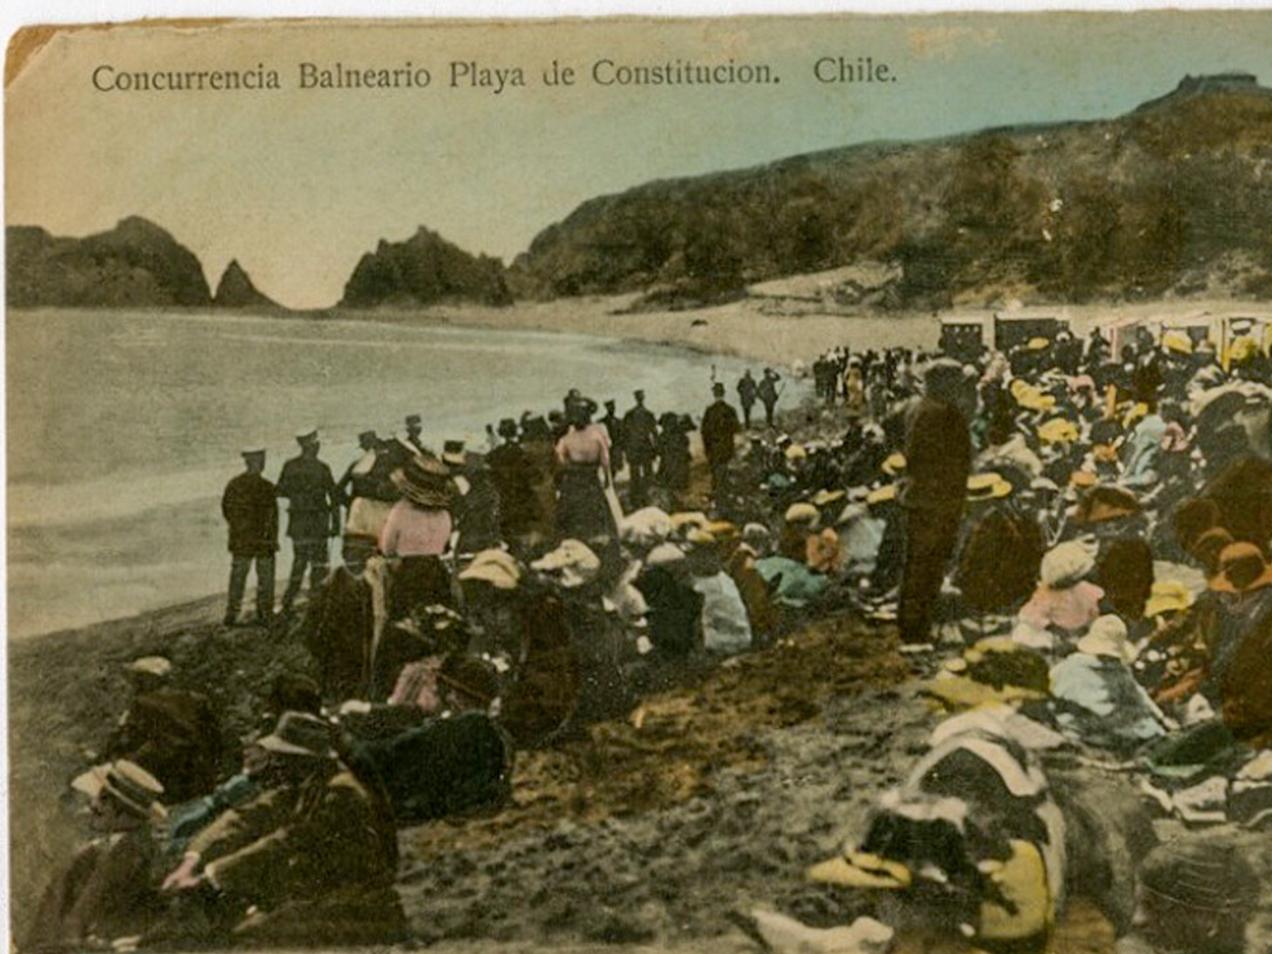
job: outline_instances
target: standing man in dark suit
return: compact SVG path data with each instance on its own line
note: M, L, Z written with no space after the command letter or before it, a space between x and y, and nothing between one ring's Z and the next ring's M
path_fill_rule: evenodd
M969 387L959 363L947 360L934 361L925 372L925 395L914 407L907 423L906 472L899 490L899 500L905 512L905 558L899 598L898 619L901 640L906 643L928 642L933 610L957 541L966 494L971 457L971 447L967 417L960 406L967 403L963 391Z
M263 476L266 454L265 449L253 448L242 452L246 471L232 479L224 490L221 506L222 514L228 525L228 548L232 558L227 605L224 620L226 627L235 625L239 617L248 575L253 563L256 567L256 621L264 626L270 624L273 617L275 574L275 553L278 548L278 511L274 485Z
M633 393L637 405L629 410L623 418L622 432L624 448L630 468L630 495L632 508L643 506L647 500L648 485L652 477L654 461L657 455L658 424L654 414L645 407L645 391L637 390Z
M289 614L308 568L311 592L316 590L326 578L329 559L328 537L340 534L340 513L339 498L334 478L328 465L318 459L320 444L316 430L310 429L296 435L301 453L284 464L276 490L277 496L289 499L288 536L292 539L294 557L288 584L283 597L282 608L284 615Z
M713 402L704 413L700 428L706 457L710 468L713 494L718 495L723 483L726 469L735 454L734 439L742 428L736 412L725 400L725 385L717 381L713 386Z

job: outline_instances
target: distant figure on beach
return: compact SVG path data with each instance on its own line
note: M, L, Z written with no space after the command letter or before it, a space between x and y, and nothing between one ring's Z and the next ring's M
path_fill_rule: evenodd
M744 426L749 429L751 425L751 414L758 395L758 387L752 375L751 370L747 369L737 383L736 388L742 410Z
M762 379L758 386L758 395L765 407L766 425L771 428L775 426L774 416L776 405L780 396L780 392L776 386L781 377L771 368L765 368Z
M390 456L373 429L359 433L360 456L348 467L337 486L338 497L347 508L347 516L344 529L346 536L373 541L377 538L390 509L399 495L389 479L392 471Z
M405 418L406 436L406 442L418 452L425 453L426 449L422 441L422 422L421 415L417 414L410 414Z
M633 393L637 405L629 410L623 418L622 434L626 456L630 467L630 491L631 505L634 509L647 503L648 488L653 472L653 466L657 451L658 424L654 414L645 407L645 391L637 390Z
M301 453L284 464L276 489L277 496L289 500L288 535L293 544L293 561L287 587L282 600L282 611L285 615L290 612L308 569L311 593L321 585L328 571L329 558L328 537L340 534L340 509L335 481L328 465L318 459L320 444L316 429L306 429L296 436Z
M221 505L222 514L228 526L228 548L231 555L231 568L224 624L231 627L238 622L248 575L254 562L256 569L256 621L268 625L273 617L275 574L275 553L278 548L278 533L279 525L275 486L263 476L267 452L259 447L242 451L246 471L231 480L224 490Z
M622 433L622 419L616 414L616 402L613 398L604 402L606 413L600 422L606 429L609 440L612 472L616 474L624 467L624 445Z
M742 428L735 410L725 400L725 386L717 381L712 388L714 400L704 413L700 427L705 453L711 473L713 494L718 494L723 482L726 469L734 454L734 439Z

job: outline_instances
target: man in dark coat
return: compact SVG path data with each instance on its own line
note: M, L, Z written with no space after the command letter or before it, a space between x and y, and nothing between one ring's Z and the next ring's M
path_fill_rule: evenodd
M775 410L780 394L777 386L780 376L770 368L765 368L762 381L758 385L757 393L765 408L766 422L768 427L775 427Z
M180 892L213 889L219 923L227 922L238 942L340 945L400 941L405 926L401 906L393 887L397 858L396 833L389 808L381 792L369 788L336 758L330 727L322 718L305 713L285 712L273 733L256 743L269 760L259 773L260 794L225 812L192 839L182 863L163 881L165 891Z
M294 557L288 584L283 597L282 610L285 615L290 612L308 569L311 591L316 590L327 574L329 558L328 538L340 534L340 512L338 492L330 468L318 458L320 444L316 430L306 430L296 437L301 449L300 455L286 462L281 473L276 490L277 496L289 499L288 536L292 539Z
M535 463L517 440L518 428L515 420L507 418L500 421L497 432L504 442L486 454L486 462L499 497L501 532L505 540L513 540L532 532L540 517L535 485L539 477Z
M748 368L736 386L742 411L744 425L748 430L751 425L751 413L758 396L758 387Z
M967 489L966 484L970 469L971 449L967 418L957 403L964 384L962 369L956 362L943 360L932 363L925 376L926 394L914 408L908 422L905 454L907 471L898 495L905 514L905 559L900 588L898 618L901 640L910 643L928 642L933 606L941 588L947 567L957 542Z
M220 720L207 697L198 692L167 686L172 664L164 657L152 656L134 660L126 669L135 694L104 747L105 757L113 759L125 759L138 765L157 778L163 787L165 801L176 803L206 794L216 785L223 745Z
M266 625L272 620L275 578L275 553L278 548L278 512L274 485L262 476L267 455L263 449L251 449L243 452L246 471L232 479L225 488L221 504L222 514L228 525L228 548L232 558L227 605L224 620L226 626L236 625L239 616L248 575L253 563L256 567L257 589L256 593L257 621Z
M646 503L648 486L653 473L653 465L656 455L656 445L658 430L656 417L644 406L645 391L638 390L633 393L637 404L624 415L622 430L624 451L630 467L631 503L634 508Z
M624 466L624 444L622 432L622 419L616 414L616 402L611 399L604 402L606 413L600 422L606 429L609 436L611 467L612 473L617 474Z
M718 382L713 385L714 402L705 410L700 427L705 453L711 472L713 493L718 493L722 485L726 469L734 454L734 440L741 427L736 411L724 400L725 386Z

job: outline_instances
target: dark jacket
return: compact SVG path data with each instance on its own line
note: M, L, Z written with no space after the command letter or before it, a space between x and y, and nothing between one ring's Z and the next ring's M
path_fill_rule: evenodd
M629 459L638 463L647 463L655 457L658 428L654 414L643 406L638 405L627 412L623 420L622 432L624 448Z
M339 533L339 507L336 487L330 468L320 460L299 456L285 462L276 489L277 496L287 498L289 502L288 536L294 540L308 540L323 539Z
M741 427L736 411L723 400L718 400L707 408L700 427L706 456L710 462L723 462L732 458L734 451L734 439Z
M963 414L951 403L924 397L914 408L908 421L905 451L906 469L901 497L903 505L910 509L962 509L967 492L966 485L970 470L971 448L968 426Z
M274 485L259 474L243 473L232 479L227 485L223 494L221 506L222 514L228 524L228 550L236 556L255 557L269 556L278 549L278 511Z

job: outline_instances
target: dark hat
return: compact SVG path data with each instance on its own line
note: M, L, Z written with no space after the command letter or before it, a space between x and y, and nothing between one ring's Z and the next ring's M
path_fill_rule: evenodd
M725 392L725 388L723 384L717 381L712 388L713 395L718 396L723 396Z
M644 399L647 393L642 389L638 389L633 392L634 396L638 401Z
M407 427L418 426L422 423L421 415L412 413L406 416L405 423Z
M374 429L368 429L358 433L359 440L366 439L376 440L377 435Z
M604 403L605 407L610 410L614 410L616 406L616 400L612 399L607 399Z
M473 656L454 654L444 659L437 674L438 683L472 698L481 705L488 706L499 693L499 679L497 670L493 664Z
M441 461L416 455L409 459L405 465L394 472L391 479L406 499L426 508L447 508L452 502L452 488L449 469Z
M518 434L518 426L516 421L511 418L505 418L500 420L497 428L497 432L500 436L512 438Z
M315 758L334 759L336 754L332 745L331 727L322 718L306 712L288 711L281 715L272 734L259 738L257 745L269 752L283 755Z
M248 459L263 459L266 454L266 450L262 447L254 446L252 447L243 449L240 453L243 458Z

